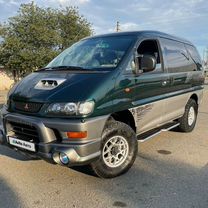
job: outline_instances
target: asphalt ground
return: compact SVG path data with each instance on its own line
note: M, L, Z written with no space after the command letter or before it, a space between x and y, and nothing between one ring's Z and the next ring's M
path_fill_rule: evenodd
M153 139L139 145L139 150L137 158L134 165L129 172L122 176L112 179L100 179L94 176L84 167L74 169L70 168L66 168L56 165L52 165L40 160L32 160L3 146L0 146L0 208L8 208L24 207L29 208L33 207L37 208L48 207L107 208L114 207L151 208L208 208L208 90L205 90L203 102L199 110L198 121L195 130L191 133L179 133L174 131L164 132Z

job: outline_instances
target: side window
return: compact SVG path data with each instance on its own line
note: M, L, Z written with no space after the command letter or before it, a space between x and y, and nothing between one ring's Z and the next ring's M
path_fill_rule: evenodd
M157 62L156 69L153 71L161 71L162 69L161 63L161 59L159 50L158 45L156 40L144 40L139 46L137 50L137 53L140 55L149 55L154 56Z
M202 64L200 56L197 50L194 46L188 45L186 45L186 47L189 53L190 58L191 58L193 70L198 70L198 71L202 70Z
M157 62L156 66L156 70L155 68L154 72L161 71L162 71L161 58L160 52L158 46L158 44L156 40L145 40L141 42L137 49L137 53L140 55L151 55L155 57ZM129 63L127 67L126 71L132 71L132 66L134 63L133 56Z
M183 43L172 40L162 38L161 40L163 47L165 57L167 66L170 73L179 72L183 72L190 71L192 70L191 63L189 59L189 56L184 44Z

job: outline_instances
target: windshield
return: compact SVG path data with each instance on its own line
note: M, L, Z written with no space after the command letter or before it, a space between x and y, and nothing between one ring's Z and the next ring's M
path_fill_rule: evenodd
M64 51L51 62L47 66L47 68L63 66L69 66L80 67L84 69L111 69L116 68L126 53L129 48L136 38L135 36L112 36L110 37L101 37L86 39L76 43L69 48Z

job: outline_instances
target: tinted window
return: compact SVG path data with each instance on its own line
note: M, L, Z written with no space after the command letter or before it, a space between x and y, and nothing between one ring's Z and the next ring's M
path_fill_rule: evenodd
M188 51L192 62L194 66L193 65L194 70L202 70L202 64L200 56L197 50L194 46L188 45L186 45L186 47Z
M191 66L192 63L190 62L188 53L183 43L167 39L162 39L162 43L165 57L166 64L169 72L184 72L193 70Z

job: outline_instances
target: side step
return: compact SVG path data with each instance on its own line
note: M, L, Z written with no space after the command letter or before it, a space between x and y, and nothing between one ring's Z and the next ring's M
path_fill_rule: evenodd
M142 142L141 143L146 141L156 136L162 132L168 131L175 128L181 124L176 122L172 122L167 124L166 124L162 126L149 131L144 133L137 136L138 142Z

